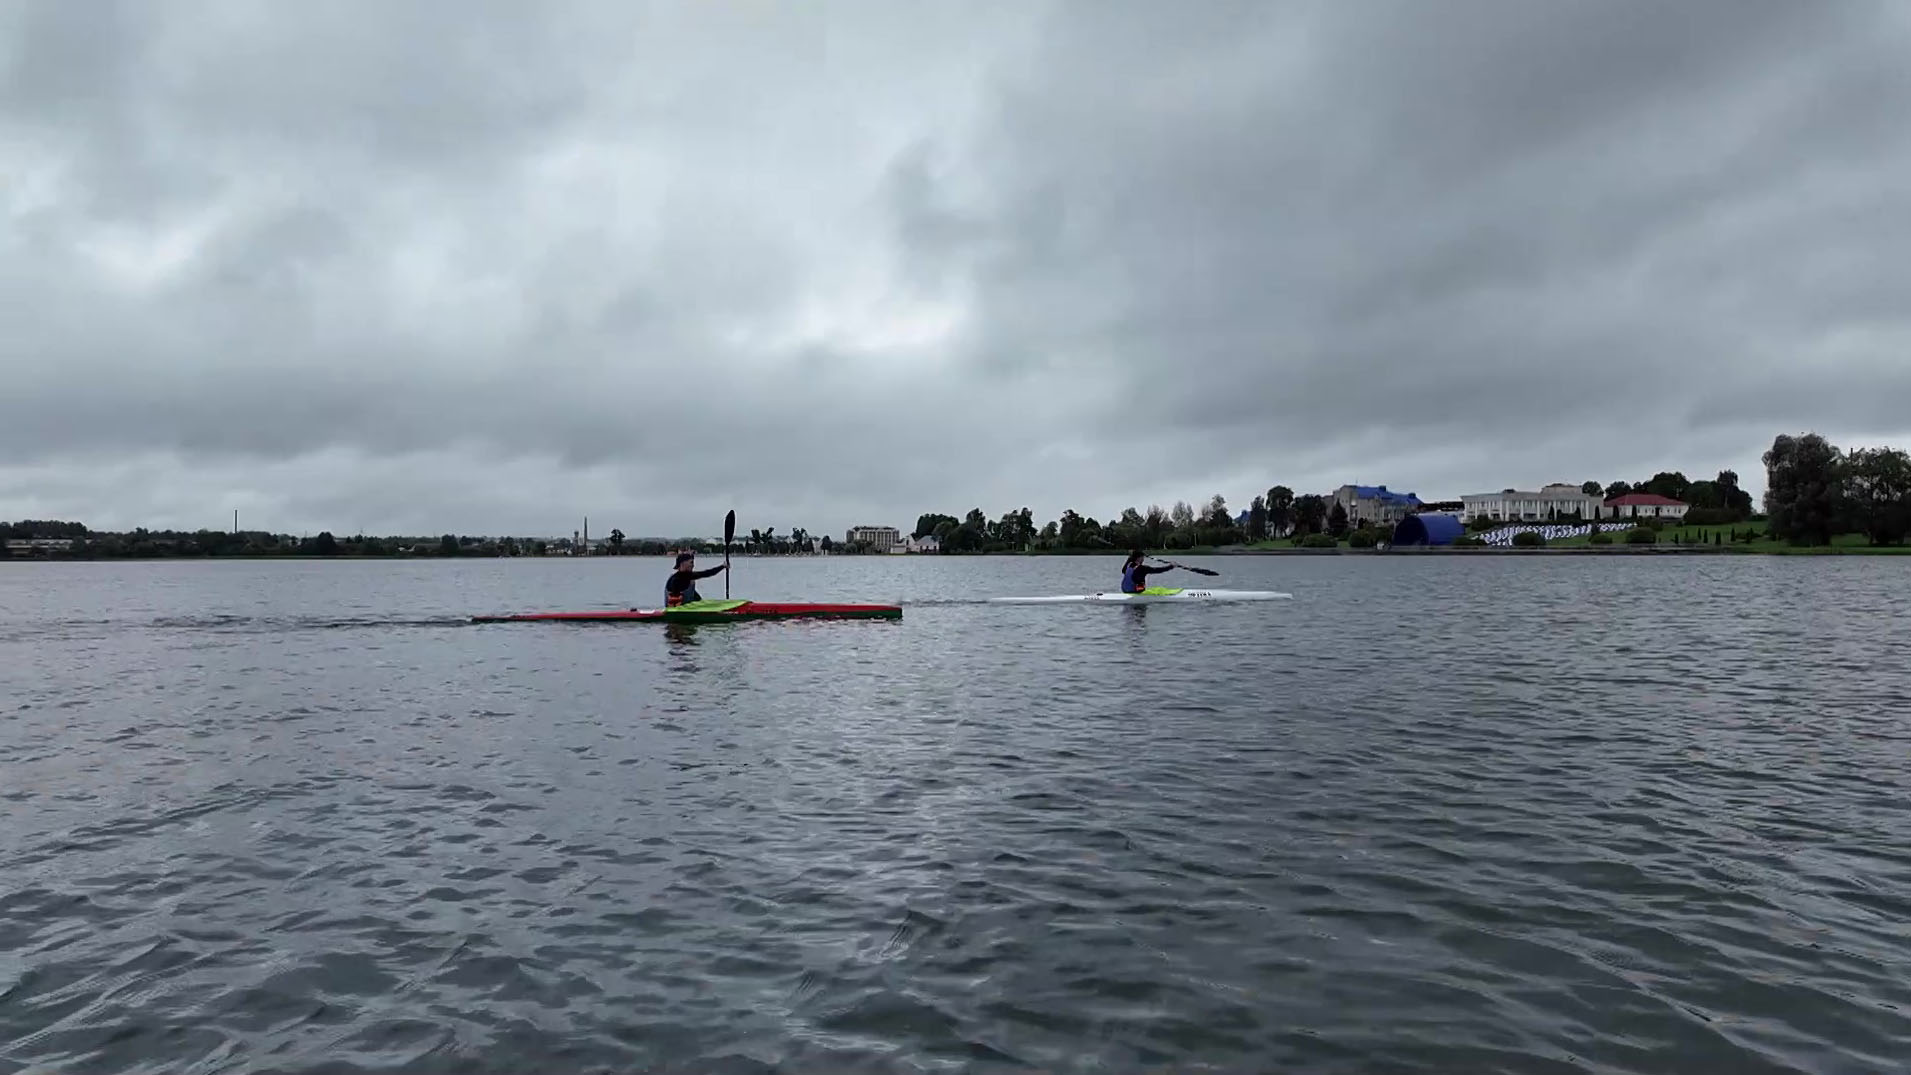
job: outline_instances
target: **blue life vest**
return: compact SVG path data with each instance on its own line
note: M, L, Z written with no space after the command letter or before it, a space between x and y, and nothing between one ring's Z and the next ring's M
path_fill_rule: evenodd
M1125 593L1139 593L1143 588L1134 578L1135 565L1125 565L1122 574L1121 591Z

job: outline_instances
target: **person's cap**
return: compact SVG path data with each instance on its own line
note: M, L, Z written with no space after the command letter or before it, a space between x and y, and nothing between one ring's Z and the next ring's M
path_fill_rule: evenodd
M676 558L676 564L680 565L688 561L694 561L695 553L686 551L678 554Z

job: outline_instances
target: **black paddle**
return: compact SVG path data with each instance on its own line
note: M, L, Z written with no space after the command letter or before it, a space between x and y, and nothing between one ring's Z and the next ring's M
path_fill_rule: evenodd
M724 525L725 563L725 586L726 600L730 599L730 573L728 569L730 562L730 548L735 532L735 513L733 509L726 513Z
M1179 564L1156 557L1149 557L1165 565L1177 568L1201 575L1208 576L1218 576L1219 572L1208 569Z

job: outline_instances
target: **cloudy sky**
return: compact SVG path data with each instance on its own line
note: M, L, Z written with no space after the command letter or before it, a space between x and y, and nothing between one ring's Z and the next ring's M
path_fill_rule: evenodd
M744 526L904 525L928 510L1095 514L1222 493L1238 506L1275 482L1313 491L1356 480L1443 498L1508 486L1736 468L1759 491L1758 454L1777 432L1817 429L1844 445L1911 440L1911 3L1796 0L1086 3L731 0L687 2L16 0L0 11L0 518L75 517L97 527L250 525L295 531L568 533L588 511L596 531L710 533L731 506Z

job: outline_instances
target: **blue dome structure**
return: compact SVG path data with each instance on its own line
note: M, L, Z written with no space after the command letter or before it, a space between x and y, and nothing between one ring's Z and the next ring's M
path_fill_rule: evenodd
M1391 543L1395 546L1450 546L1464 534L1464 525L1457 516L1445 514L1411 514L1401 520L1394 529Z

